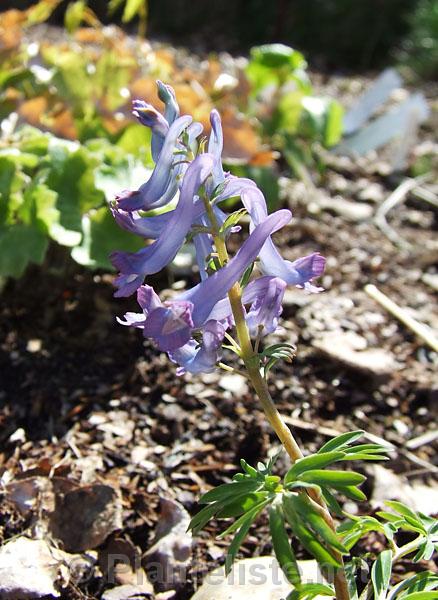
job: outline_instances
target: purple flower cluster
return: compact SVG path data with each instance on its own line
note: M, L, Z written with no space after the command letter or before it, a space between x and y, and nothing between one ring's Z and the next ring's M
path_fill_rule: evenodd
M164 115L145 102L136 99L133 104L133 113L141 123L150 128L152 133L152 151L155 167L151 177L137 191L126 191L119 195L111 209L117 224L130 232L152 241L137 253L115 252L109 258L119 274L115 280L116 296L123 297L136 293L142 313L127 313L120 323L142 329L145 337L152 338L161 350L167 352L171 360L179 365L178 374L188 371L194 373L213 371L220 357L220 351L226 330L234 324L228 292L250 266L259 258L257 265L262 275L246 284L242 293L242 302L245 308L247 324L251 335L264 335L275 331L282 308L282 299L287 285L294 285L315 293L322 289L313 285L312 280L322 274L326 260L316 252L292 262L282 259L270 236L291 220L290 210L279 210L268 216L265 198L253 181L224 173L221 160L223 139L220 115L215 109L211 114L211 132L208 143L201 137L202 125L192 121L191 116L179 116L179 108L172 88L158 81L158 95L164 106ZM160 271L174 259L189 234L193 240L201 281L194 287L170 301L162 302L150 285L144 285L145 277ZM219 208L222 201L238 195L250 217L250 234L233 258L220 268L209 269L215 251L210 218L219 226L226 224L227 215ZM221 235L228 235L239 228L230 226ZM150 212L160 208L160 212L151 216Z

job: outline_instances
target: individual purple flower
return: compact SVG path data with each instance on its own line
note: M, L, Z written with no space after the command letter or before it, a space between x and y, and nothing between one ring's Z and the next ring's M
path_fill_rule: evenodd
M313 279L320 276L323 272L325 267L325 258L318 253L313 253L309 255L292 262L282 258L272 241L269 237L260 253L260 269L264 274L278 277L282 279L289 285L294 285L300 287L304 287L307 291L318 292L323 289L310 284ZM266 203L262 193L257 187L248 187L242 191L241 196L242 202L249 213L251 218L251 228L255 227L266 218L267 212Z
M132 102L133 114L141 124L151 129L152 136L151 143L151 149L152 157L155 163L157 162L164 143L164 141L169 129L169 123L167 119L151 105L141 100L136 100Z
M277 277L272 277L269 281L263 294L259 294L251 305L246 317L246 321L250 334L254 336L258 334L265 335L272 333L278 328L278 319L282 312L282 303L286 285L285 281Z
M115 252L111 254L110 259L114 267L120 271L120 276L115 281L117 288L116 297L125 296L132 294L133 282L137 283L140 277L139 286L146 275L156 273L162 269L171 262L182 245L194 219L196 212L194 206L195 195L201 185L211 173L213 166L213 157L207 153L197 157L188 168L183 181L178 204L157 239L150 245L135 253Z
M173 163L176 162L174 152L176 148L178 139L184 130L189 126L192 121L192 117L186 115L177 119L170 127L165 137L163 146L154 170L149 180L136 191L126 191L116 198L119 208L125 211L144 210L149 210L160 207L165 205L173 199L178 188L178 182L177 178L181 169L173 168Z
M202 332L202 344L192 339L183 346L174 351L169 352L169 358L174 362L180 365L176 372L178 376L188 372L195 374L212 372L215 368L220 356L220 350L225 332L225 328L223 324L217 321L211 320L204 325Z

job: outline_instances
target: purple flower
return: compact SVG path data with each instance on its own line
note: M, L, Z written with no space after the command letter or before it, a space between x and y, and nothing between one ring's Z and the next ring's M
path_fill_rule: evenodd
M116 198L119 208L126 211L143 210L149 210L166 205L175 195L178 188L177 176L181 170L172 166L175 160L174 151L177 145L177 140L184 130L189 126L192 121L192 117L188 116L183 116L176 120L170 127L165 137L163 145L155 168L149 180L140 187L138 191L126 191Z
M120 272L120 277L116 279L115 283L119 290L115 293L116 297L130 295L134 291L131 287L140 280L139 286L146 275L156 273L162 269L171 262L182 245L191 226L196 213L194 202L195 195L201 185L211 173L213 166L213 157L207 153L199 156L190 164L184 178L178 204L156 240L150 245L135 253L115 252L109 257L112 263Z
M164 143L165 137L169 129L169 123L167 119L151 105L141 100L134 100L132 104L133 110L133 114L138 119L141 124L150 128L152 133L151 146L152 157L155 162L157 162Z
M242 303L245 305L251 304L246 316L246 319L251 335L257 335L261 325L261 334L266 335L275 331L278 325L278 318L281 314L282 310L282 304L286 283L280 278L268 276L264 276L250 282L244 289L242 295ZM216 304L209 316L209 319L221 320L232 319L232 309L228 298L225 298Z
M286 287L286 283L280 278L270 278L266 290L264 294L259 294L251 306L246 317L246 321L251 335L256 335L260 332L263 336L275 331L278 326L278 318L282 312L282 301Z
M318 292L323 290L309 283L315 278L319 276L323 273L325 266L325 258L318 253L312 253L312 254L292 262L282 258L269 236L260 253L260 269L265 274L281 278L289 285L294 285L300 287L304 287L307 291ZM241 196L242 202L250 215L252 223L251 228L255 227L266 218L267 212L266 203L262 193L257 187L248 187L242 191Z
M169 352L169 358L180 366L177 370L177 375L183 375L186 371L194 374L201 373L208 373L213 371L219 359L221 345L224 337L225 329L223 325L218 321L210 320L205 325L202 332L202 343L200 344L192 339L183 346L174 351Z

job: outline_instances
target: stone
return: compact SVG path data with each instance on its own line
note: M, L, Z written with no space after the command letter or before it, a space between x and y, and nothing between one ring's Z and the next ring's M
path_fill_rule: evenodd
M287 580L275 558L271 556L262 556L236 561L228 577L225 576L224 567L220 567L214 570L207 575L202 585L191 598L191 600L249 600L284 600L292 590L292 586ZM298 561L303 583L326 583L315 560ZM323 596L316 596L316 599L321 600ZM324 596L325 600L330 597Z

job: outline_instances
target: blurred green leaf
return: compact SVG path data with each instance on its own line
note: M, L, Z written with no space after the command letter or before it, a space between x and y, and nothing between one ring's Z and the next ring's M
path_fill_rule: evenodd
M46 21L47 21L53 12L57 7L60 4L61 0L40 0L36 4L32 6L28 9L27 16L26 20L27 24L32 25Z
M74 2L69 2L65 14L64 20L64 24L68 32L71 34L75 32L81 24L84 19L85 13L87 6L87 2L84 0L78 0Z
M89 215L83 215L81 222L83 234L83 239L81 245L74 248L71 253L74 260L80 264L92 268L102 268L108 270L113 270L108 257L110 253L116 249L118 250L135 252L143 247L143 241L129 233L121 229L115 222L107 206L91 211Z
M286 45L278 43L267 44L251 48L251 59L261 65L270 69L278 69L286 66L293 70L305 67L306 63L303 55L298 51Z
M48 245L48 241L47 237L37 225L19 224L13 226L0 228L0 275L6 277L10 276L16 278L20 277L24 272L29 263L33 262L39 264L43 262Z
M129 22L137 15L139 15L140 11L146 6L145 4L146 0L125 0L125 6L122 18L122 21L125 23Z

